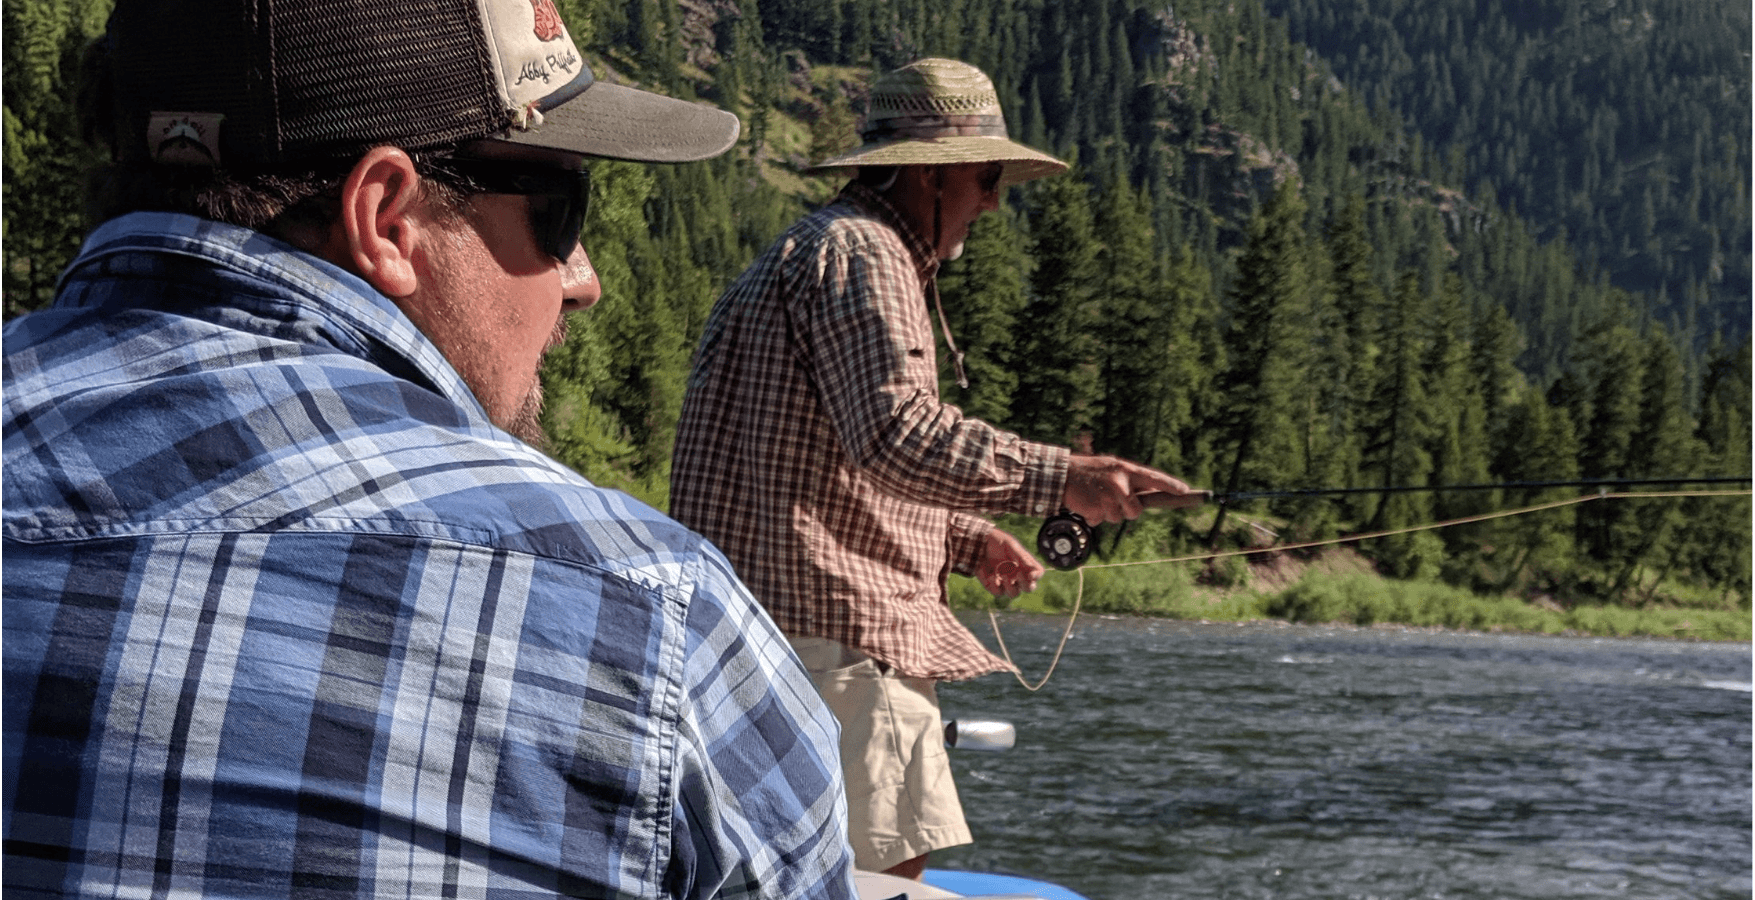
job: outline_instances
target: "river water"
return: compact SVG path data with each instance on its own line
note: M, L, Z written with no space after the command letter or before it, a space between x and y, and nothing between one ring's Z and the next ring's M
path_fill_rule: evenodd
M1751 894L1751 657L1749 645L1488 635L1273 625L1215 625L1090 616L1082 618L1050 683L1034 695L1004 674L941 687L948 717L1008 719L1018 727L1018 746L1002 754L952 750L953 767L977 843L933 855L934 867L1022 874L1063 884L1095 900L1179 898L1531 898L1749 898ZM1032 681L1047 668L1065 619L1012 614L1000 618L1006 643ZM993 647L985 617L965 620Z

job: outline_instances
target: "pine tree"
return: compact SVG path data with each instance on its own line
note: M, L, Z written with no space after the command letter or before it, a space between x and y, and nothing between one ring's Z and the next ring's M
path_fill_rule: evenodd
M1219 327L1219 302L1212 283L1212 276L1190 247L1183 246L1171 254L1163 296L1165 330L1172 341L1162 366L1165 387L1159 407L1157 441L1148 461L1163 469L1177 473L1195 484L1211 484L1218 467L1212 429L1207 427L1225 402L1216 384L1227 367L1223 337Z
M1380 484L1397 487L1419 487L1431 484L1433 462L1430 447L1437 430L1430 401L1428 377L1423 363L1430 348L1429 326L1430 305L1416 273L1406 272L1396 290L1384 339L1385 356L1365 424L1365 465L1378 474ZM1415 535L1385 539L1378 548L1378 559L1387 570L1402 577L1418 577L1435 571L1443 548L1429 531ZM1372 519L1373 529L1387 529L1431 522L1434 506L1431 495L1421 491L1385 494Z
M946 400L960 407L966 414L1001 427L1009 427L1012 402L1021 371L1029 362L1018 358L1018 318L1027 301L1031 259L1025 253L1024 239L1007 207L981 217L972 226L963 257L941 269L939 284L949 326L964 357L969 386L966 392L957 388L948 358L941 355L941 391Z
M1097 334L1101 345L1100 391L1103 403L1095 431L1095 446L1101 451L1132 459L1148 459L1152 453L1161 427L1160 417L1164 391L1165 357L1172 341L1165 327L1167 316L1159 295L1164 278L1153 258L1154 240L1141 196L1126 181L1125 174L1115 173L1098 199L1097 225L1100 311Z
M1571 400L1573 420L1581 423L1579 467L1581 476L1589 480L1640 476L1629 468L1640 412L1645 353L1637 334L1626 325L1604 325L1590 331L1579 345L1575 365L1582 391ZM1592 558L1608 566L1623 564L1639 536L1639 522L1625 505L1595 504L1579 516L1580 544Z
M602 162L593 166L593 202L583 240L602 285L603 299L591 311L570 317L568 340L545 358L543 380L546 400L544 422L553 456L589 478L658 501L663 489L662 469L652 457L648 403L653 399L643 388L643 374L653 363L653 352L662 356L664 344L650 345L651 333L641 334L639 321L646 313L633 298L656 300L658 321L673 324L662 285L647 284L654 255L643 207L655 188L654 170L633 164ZM679 327L673 341L682 340Z
M1031 280L1031 297L1018 319L1020 342L1018 385L1012 404L1012 421L1025 437L1068 446L1095 425L1098 386L1097 369L1099 364L1094 327L1098 316L1096 285L1098 281L1097 246L1088 187L1076 171L1045 181L1035 192L1030 223L1035 268Z
M1366 233L1364 197L1356 193L1349 195L1336 212L1330 228L1328 246L1332 271L1329 309L1337 321L1318 323L1323 335L1317 368L1327 374L1325 395L1320 398L1318 410L1330 420L1337 441L1334 454L1324 473L1324 482L1347 487L1361 486L1363 437L1359 416L1368 406L1383 353L1381 332L1387 311L1385 298L1374 277L1374 250Z
M1227 406L1216 425L1229 461L1223 483L1226 494L1247 488L1297 487L1303 476L1296 417L1308 406L1304 373L1309 357L1309 323L1314 285L1309 275L1308 251L1302 225L1306 209L1298 182L1289 179L1250 224L1250 241L1238 262L1236 280L1230 292L1231 312L1224 339L1227 367L1220 386ZM1223 522L1215 522L1215 536Z
M1486 412L1479 379L1470 370L1471 347L1468 338L1469 321L1463 305L1461 279L1453 272L1444 273L1431 313L1431 334L1423 369L1428 386L1427 401L1433 411L1434 429L1429 446L1433 462L1433 483L1441 485L1478 484L1487 482L1489 467ZM1435 514L1446 519L1485 512L1491 498L1480 494L1455 492L1439 494L1434 500Z
M855 124L855 116L845 95L839 89L830 91L830 95L823 103L822 110L811 124L811 142L807 157L813 163L819 162L851 149L858 145L858 136Z
M1688 402L1683 363L1670 337L1661 329L1654 329L1644 337L1643 376L1639 385L1640 408L1628 457L1628 471L1643 477L1672 477L1692 474L1687 469L1705 455L1695 436L1695 425L1688 413ZM1639 522L1639 536L1630 544L1611 592L1619 596L1633 586L1640 566L1651 566L1655 571L1651 586L1652 593L1678 564L1686 563L1687 550L1673 544L1684 525L1682 500L1674 498L1629 501L1629 514Z
M1518 438L1501 446L1492 468L1507 482L1565 481L1578 478L1578 446L1574 428L1565 410L1552 406L1537 391L1525 389L1506 406L1506 431ZM1508 518L1496 523L1491 538L1493 546L1507 549L1500 551L1498 590L1512 590L1532 581L1539 583L1555 580L1573 567L1577 516L1576 507L1566 506L1558 509ZM1518 509L1575 498L1576 491L1566 488L1511 488L1504 492L1503 501L1508 508Z
M90 39L101 32L110 4L104 0L7 0L0 29L4 34L4 173L0 214L6 239L0 259L0 281L4 286L3 315L8 318L48 304L59 275L78 249L89 224L82 215L88 173L108 159L105 154L87 145L79 134L75 96L81 58Z
M1749 342L1745 341L1733 352L1716 346L1703 384L1697 437L1707 452L1703 464L1710 475L1747 477L1751 472L1751 358ZM1751 502L1749 498L1715 497L1690 500L1685 506L1685 521L1690 524L1681 546L1695 548L1691 568L1710 583L1723 585L1724 595L1739 594L1742 609L1750 608L1751 586Z
M1515 440L1515 435L1505 427L1505 408L1525 385L1526 380L1516 367L1515 360L1521 346L1521 335L1503 308L1494 303L1477 315L1472 337L1469 369L1479 380L1479 388L1488 424L1489 440L1494 449L1508 439Z

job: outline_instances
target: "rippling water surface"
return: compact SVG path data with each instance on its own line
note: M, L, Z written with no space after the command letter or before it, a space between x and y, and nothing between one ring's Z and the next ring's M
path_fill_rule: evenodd
M1081 620L1050 683L1034 695L1003 675L943 687L947 716L1008 719L1018 727L1018 747L997 755L953 750L953 765L977 843L933 855L934 866L1016 873L1060 882L1096 900L1147 898L1749 898L1751 894L1751 661L1749 645L1449 634L1256 625L1236 626L1088 617ZM1032 679L1045 670L1065 620L1013 615L1000 619L1007 643ZM993 645L985 618L968 620Z

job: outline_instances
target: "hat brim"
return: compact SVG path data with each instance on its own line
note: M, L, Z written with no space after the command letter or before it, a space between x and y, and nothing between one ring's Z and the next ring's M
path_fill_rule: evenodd
M1066 172L1068 164L1056 158L1005 138L993 136L962 135L936 138L916 138L870 143L810 167L806 171L821 173L867 166L942 165L965 163L1000 162L1005 166L999 183L1004 187Z
M525 129L514 129L500 139L513 143L608 158L646 162L673 163L698 161L718 156L734 146L740 132L740 122L734 114L717 108L667 97L633 88L597 81L573 98L543 114L543 124Z

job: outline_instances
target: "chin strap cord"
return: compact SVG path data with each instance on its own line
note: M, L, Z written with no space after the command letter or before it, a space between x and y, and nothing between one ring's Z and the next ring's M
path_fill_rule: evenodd
M929 282L928 289L931 293L942 333L951 356L959 388L966 390L969 385L964 363L964 354L956 346L943 306L935 275ZM932 243L932 252L936 255L939 251L939 245L942 232L942 168L934 166L934 213Z
M964 353L957 348L943 307L935 278L929 286L943 335L951 356L959 388L967 390L969 384L964 363Z

